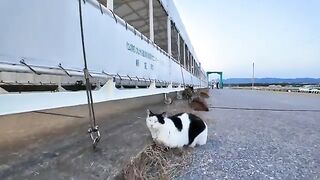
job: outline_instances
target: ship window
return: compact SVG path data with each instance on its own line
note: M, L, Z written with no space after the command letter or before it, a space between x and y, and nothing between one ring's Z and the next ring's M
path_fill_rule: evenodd
M139 59L136 59L136 65L138 68L139 64Z
M177 62L178 60L178 42L179 44L178 39L178 31L173 21L171 21L171 48L172 56Z
M193 75L193 57L191 53L191 72Z
M198 64L196 64L196 75L199 79L200 77L200 69Z
M184 65L184 41L182 37L180 35L180 52L179 50L180 56L179 54L180 59L180 63L183 67Z
M165 10L159 0L153 0L153 9L154 35L154 42L162 49L167 52L168 52L168 31L167 27L168 23L167 24L168 16Z
M189 71L192 72L192 55L190 51L189 52Z
M196 63L195 66L195 76L198 77L198 67Z
M184 67L185 65L186 70L189 70L189 50L187 45L185 43L185 62Z
M147 63L145 62L144 64L144 68L147 69Z
M193 71L194 75L196 75L196 64L194 62Z
M193 73L196 74L196 71L195 73L196 69L196 65L195 60L194 58L193 65Z
M150 69L153 70L154 68L153 64L150 64Z
M149 23L149 0L121 0L114 0L114 11L115 13L129 24L131 25L140 32L147 37L149 37L150 32Z
M188 57L189 55L188 64L188 71L191 72L191 60L192 56L191 58L191 52L189 50L189 54Z
M193 75L193 57L191 53L190 56L190 71Z

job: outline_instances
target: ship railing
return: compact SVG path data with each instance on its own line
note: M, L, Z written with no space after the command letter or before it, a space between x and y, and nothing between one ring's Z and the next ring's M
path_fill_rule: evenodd
M33 74L42 75L63 76L67 74L68 78L60 78L58 81L59 86L66 84L70 86L76 82L77 85L81 84L81 81L83 81L83 70L71 69L65 68L61 63L56 67L47 67L35 66L27 64L22 58L19 64L0 63L0 71L4 72L21 73L26 73ZM151 82L141 77L135 78L137 77L127 78L125 74L120 78L115 75L117 74L107 74L104 72L90 72L91 77L94 79L93 84L98 87L106 82L106 79L111 78L115 78L116 84L119 87L150 87ZM118 23L135 34L148 43L152 45L158 50L165 55L171 60L179 65L180 65L180 61L175 59L160 47L149 39L136 29L114 13L114 12L102 6L98 2L90 0L85 1L89 3L96 7L102 14L106 14L115 19L115 23ZM45 81L40 79L43 79L35 75L39 79L35 82L31 80L20 79L13 81L5 81L0 78L2 84L37 84L41 85L48 84L55 84L52 80ZM169 83L160 81L156 82L156 87L167 87ZM175 83L174 87L180 85L180 83ZM206 84L206 81L202 80L201 83ZM183 65L183 67L187 72L187 70ZM198 79L205 79L199 77ZM201 68L200 71L204 71Z
M57 65L57 67L48 67L31 65L22 60L19 64L15 64L0 62L0 87L6 89L10 92L37 91L60 91L64 90L69 91L76 91L85 89L84 82L84 75L82 70L66 68L61 64ZM171 82L165 80L134 76L128 75L124 75L108 73L104 71L101 72L89 71L93 89L98 89L106 83L109 79L113 79L116 87L121 89L128 88L148 88L154 82L156 88L168 88ZM179 87L180 83L178 82L172 82L173 89Z

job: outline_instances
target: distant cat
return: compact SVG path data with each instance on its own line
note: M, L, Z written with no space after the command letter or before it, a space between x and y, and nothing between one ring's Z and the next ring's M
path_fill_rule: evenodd
M208 106L206 102L203 98L199 97L193 97L190 103L189 104L192 109L196 111L209 111L209 110Z
M183 98L189 101L190 101L192 97L194 94L194 90L193 86L186 86L184 91L182 93Z
M194 147L197 145L202 145L206 144L207 140L207 133L208 129L206 123L197 116L193 114L186 113L182 113L169 117L168 118L165 112L161 114L155 114L148 110L147 109L147 114L146 123L151 133L153 140L164 145L172 148L181 147L185 145L189 145L190 147Z
M199 94L200 97L205 98L209 98L210 97L208 93L203 91L200 91Z

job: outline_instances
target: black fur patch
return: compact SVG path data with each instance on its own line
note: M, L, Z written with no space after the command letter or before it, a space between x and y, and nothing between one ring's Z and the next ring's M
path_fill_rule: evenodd
M155 115L160 123L163 124L165 123L163 116L160 114L156 114L158 115Z
M183 114L181 113L179 114L177 114L173 116L169 117L169 120L170 118L173 122L176 128L180 131L182 131L183 125L181 119L177 116L181 116Z
M189 145L192 144L192 143L197 136L206 129L204 128L206 127L204 122L197 116L193 114L188 114L189 116L190 121L189 134Z

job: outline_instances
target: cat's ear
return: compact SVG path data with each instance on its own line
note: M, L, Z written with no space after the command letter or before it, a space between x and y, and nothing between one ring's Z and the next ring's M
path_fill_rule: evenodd
M167 117L167 113L165 112L164 112L161 114L163 118L166 118Z
M148 109L146 110L148 118L149 116L153 116L155 114L153 113Z

